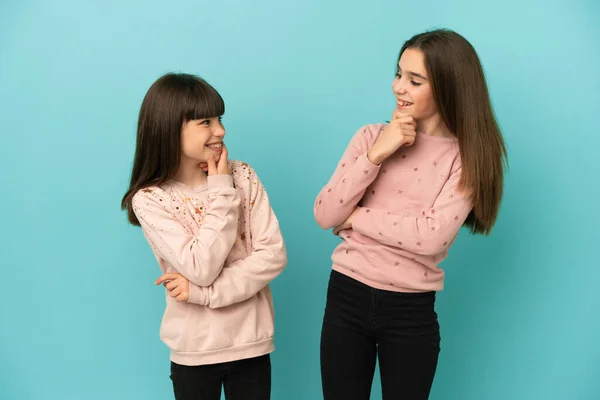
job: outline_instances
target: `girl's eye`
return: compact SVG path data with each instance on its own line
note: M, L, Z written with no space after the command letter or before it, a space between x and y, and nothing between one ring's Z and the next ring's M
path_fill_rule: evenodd
M412 85L416 87L420 86L422 83L417 82L413 80L410 81L411 85ZM397 79L401 79L402 78L402 74L399 72L397 72L395 76L396 76Z

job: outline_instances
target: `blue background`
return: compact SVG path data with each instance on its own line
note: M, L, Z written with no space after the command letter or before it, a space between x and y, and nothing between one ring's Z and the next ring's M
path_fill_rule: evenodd
M600 399L600 311L598 244L600 182L597 156L600 145L600 3L593 1L376 1L268 0L80 2L71 0L4 2L0 3L0 177L4 183L0 203L3 213L0 262L4 278L0 308L0 399L172 399L167 348L157 338L164 303L163 292L152 284L160 272L139 229L128 226L118 204L127 186L134 149L136 119L143 95L156 77L168 71L191 72L205 77L222 93L228 107L225 119L231 156L252 163L266 185L289 247L289 266L273 284L277 315L276 351L273 355L273 399L278 400L321 399L318 344L331 253L337 241L330 232L321 231L312 218L312 203L320 188L326 183L351 136L362 125L386 120L394 106L391 85L398 50L407 38L428 28L445 27L457 30L471 41L483 61L495 109L509 148L510 164L502 210L496 229L488 239L463 232L444 264L447 288L437 297L443 337L441 358L431 398L466 400L546 399ZM379 399L379 380L376 375L373 399Z

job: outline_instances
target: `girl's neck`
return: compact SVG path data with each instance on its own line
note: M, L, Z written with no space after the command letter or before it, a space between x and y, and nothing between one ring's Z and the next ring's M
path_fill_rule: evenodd
M207 175L202 169L199 165L199 162L194 160L186 160L182 159L178 170L173 180L174 180L183 184L190 187L197 187L203 185L207 183Z
M438 113L426 119L417 122L417 132L433 136L436 136L448 138L455 138L455 137L446 125L439 113Z

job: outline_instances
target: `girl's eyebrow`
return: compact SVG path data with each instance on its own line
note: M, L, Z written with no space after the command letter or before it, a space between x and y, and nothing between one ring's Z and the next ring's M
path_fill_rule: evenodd
M418 73L410 71L405 72L410 75L415 76L424 80L426 80L428 79L424 76ZM399 67L398 70L399 72L403 72L402 71Z

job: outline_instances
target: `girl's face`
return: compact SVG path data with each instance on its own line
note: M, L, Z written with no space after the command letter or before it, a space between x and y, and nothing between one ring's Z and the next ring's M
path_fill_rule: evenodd
M423 122L434 117L438 113L431 86L424 64L424 57L422 51L415 49L406 49L401 56L398 65L398 72L392 84L393 92L396 98L396 109L406 114L411 116L418 122Z
M199 163L205 162L211 158L218 160L221 154L224 137L226 133L220 117L216 117L207 119L191 120L183 123L181 134L182 160L192 160Z

